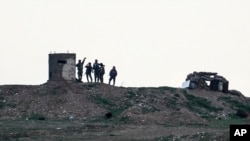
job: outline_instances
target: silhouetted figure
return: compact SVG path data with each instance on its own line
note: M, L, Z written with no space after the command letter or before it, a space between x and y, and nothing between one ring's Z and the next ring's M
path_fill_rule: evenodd
M117 77L117 71L114 65L113 68L111 70L109 74L110 76L109 81L109 85L113 79L113 85L115 85L116 75Z
M94 74L94 78L95 82L99 82L99 74L100 76L99 71L99 64L97 59L96 59L93 65Z
M86 67L86 76L88 83L89 81L89 77L92 83L92 75L91 74L92 70L92 66L90 62L89 61L88 65L84 66Z
M105 73L105 69L103 63L100 63L99 72L100 82L103 83L103 77Z
M78 70L78 81L80 81L81 83L82 79L83 69L83 65L86 59L86 57L81 61L82 60L78 60L78 64L77 62L76 66Z

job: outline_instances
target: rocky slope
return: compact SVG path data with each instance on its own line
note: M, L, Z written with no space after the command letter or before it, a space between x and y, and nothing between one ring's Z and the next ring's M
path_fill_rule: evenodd
M178 126L185 125L198 125L206 127L212 125L215 120L227 120L238 116L249 122L250 104L250 100L242 95L236 95L204 90L193 90L168 87L127 88L121 87L115 87L105 84L85 83L49 82L41 85L26 86L28 85L6 85L0 86L0 121L11 120L41 120L50 121L67 120L82 121L88 123L106 123L112 121L112 124L117 125L139 125L144 127L147 126L162 125L172 127L174 132Z

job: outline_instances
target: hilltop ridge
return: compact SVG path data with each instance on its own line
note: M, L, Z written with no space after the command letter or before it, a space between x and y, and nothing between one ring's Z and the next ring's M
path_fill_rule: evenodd
M160 125L177 127L181 125L192 125L209 126L220 120L240 119L243 121L249 122L250 105L250 99L241 95L232 95L219 92L203 90L193 90L163 86L164 87L142 87L134 88L116 87L105 84L97 83L83 83L49 82L41 85L6 85L0 86L0 120L42 120L46 121L65 120L81 121L87 123L111 123L115 125L129 125L152 126L162 126ZM224 128L221 132L221 136L225 134L227 130ZM245 114L244 118L240 117L239 112ZM173 133L174 135L181 134L178 136L185 136L185 134ZM157 138L158 136L153 137Z

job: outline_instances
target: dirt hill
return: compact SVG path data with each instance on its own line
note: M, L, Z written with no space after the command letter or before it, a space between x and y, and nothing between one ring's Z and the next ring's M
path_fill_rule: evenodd
M0 128L0 139L13 139L34 140L34 137L43 137L43 140L53 140L52 137L56 137L62 140L72 139L77 140L104 140L102 139L113 140L179 140L190 140L213 139L228 140L229 136L229 125L235 123L245 123L249 122L250 105L250 100L242 95L236 95L204 90L194 90L175 88L170 87L134 88L114 87L106 84L86 83L80 83L76 82L72 83L62 82L49 82L44 84L31 86L23 85L8 85L0 86L0 124L11 128ZM20 131L17 129L22 128L22 124L31 124L29 129ZM60 137L68 132L77 135L72 137ZM11 130L13 126L18 130L15 132ZM12 125L13 122L17 122L16 126ZM43 121L45 125L39 126ZM35 130L33 126L38 127Z

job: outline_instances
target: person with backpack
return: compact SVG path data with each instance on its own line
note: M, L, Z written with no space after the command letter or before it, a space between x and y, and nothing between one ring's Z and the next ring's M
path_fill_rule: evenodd
M78 79L77 79L80 83L82 81L83 67L84 63L86 59L86 57L81 61L82 60L78 60L78 63L76 65L78 72Z
M100 76L99 71L99 64L97 59L96 59L93 65L94 74L94 78L95 82L99 82L99 74Z
M105 73L105 69L103 63L100 63L99 72L100 70L99 75L101 84L102 82L103 84L103 77Z
M86 70L86 73L85 71L87 80L89 83L89 77L90 79L92 84L92 75L91 74L92 70L92 66L90 62L89 61L88 65L85 66Z
M115 84L117 73L117 71L115 66L113 66L113 67L110 71L109 76L110 74L109 82L109 86L111 82L113 79L113 87Z

